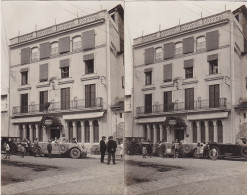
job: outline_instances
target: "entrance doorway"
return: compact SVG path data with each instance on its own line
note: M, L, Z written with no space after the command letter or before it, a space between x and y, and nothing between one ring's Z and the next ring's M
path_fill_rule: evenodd
M179 141L184 140L184 130L182 129L175 129L175 133L174 131L175 135L175 140L173 141L181 142Z
M60 137L60 128L58 127L50 127L50 133L51 131L50 135L50 139L54 139L53 140L56 138L59 139Z

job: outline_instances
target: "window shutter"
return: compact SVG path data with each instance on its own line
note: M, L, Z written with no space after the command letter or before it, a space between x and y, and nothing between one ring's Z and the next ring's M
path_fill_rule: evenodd
M206 33L206 47L207 51L212 51L210 50L218 49L219 47L219 32L220 31L216 30L214 31L213 31Z
M51 57L50 56L50 44L51 43L48 42L40 44L40 59L43 59Z
M188 68L193 67L193 59L189 59L191 60L185 60L184 63L184 68Z
M69 37L64 37L59 39L58 43L59 47L59 53L62 54L60 53L65 53L70 51L70 37L68 36Z
M95 84L91 85L91 90L90 94L91 102L91 106L95 106L95 85L93 85Z
M174 49L175 45L174 42L169 43L165 44L164 45L164 56L163 54L165 60L166 59L167 59L175 57L174 56Z
M30 63L30 47L26 48L21 49L21 65Z
M219 85L218 83L216 86L215 84L214 91L214 102L215 108L219 107L220 96Z
M147 65L148 64L152 64L154 61L154 48L149 48L145 49L145 64Z
M84 32L82 34L82 42L83 50L85 50L95 48L95 30L92 30Z
M218 54L215 54L207 56L207 61L217 60L218 58Z
M41 81L48 80L48 63L40 65L40 75L39 80Z
M65 91L66 95L65 99L67 100L65 100L66 102L66 109L69 109L70 107L70 88L66 88L66 93Z
M89 105L90 95L90 87L89 89L90 86L89 85L85 85L85 107L89 107L90 103Z
M164 65L164 82L171 81L172 79L172 64L166 64L168 65Z
M214 85L210 85L209 88L209 106L210 108L214 107Z
M194 52L194 37L191 37L183 39L183 52L184 54Z
M87 54L89 55L84 55L83 58L84 61L94 59L94 54Z
M66 67L70 66L70 62L69 59L63 59L65 60L60 60L60 68Z

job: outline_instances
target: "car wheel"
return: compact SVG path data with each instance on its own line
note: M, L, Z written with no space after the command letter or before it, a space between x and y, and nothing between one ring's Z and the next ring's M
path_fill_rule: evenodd
M219 158L219 150L215 148L213 148L209 150L209 157L210 159L215 160Z
M191 151L191 146L189 144L185 144L183 147L183 153L185 154L189 154Z
M65 153L67 150L67 145L63 144L62 143L59 147L59 150L61 154Z
M247 157L247 146L243 146L241 149L241 155L245 157L246 159Z
M71 148L70 154L71 158L78 159L79 158L81 154L79 149L75 148L73 148L72 150Z
M38 157L42 156L42 152L41 148L38 148L36 152L36 156Z

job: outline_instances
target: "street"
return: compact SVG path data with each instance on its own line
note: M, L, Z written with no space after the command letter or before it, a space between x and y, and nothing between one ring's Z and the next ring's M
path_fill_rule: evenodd
M2 160L2 194L19 194L24 195L28 194L32 195L37 194L110 194L123 194L181 194L232 194L239 195L246 194L247 188L247 161L241 161L219 160L214 161L206 159L180 158L175 159L155 157L143 159L142 156L125 156L125 161L118 159L116 165L108 165L99 163L99 156L93 155L85 159L57 158L50 159L43 157L37 158L30 156L23 158L13 155L10 160Z

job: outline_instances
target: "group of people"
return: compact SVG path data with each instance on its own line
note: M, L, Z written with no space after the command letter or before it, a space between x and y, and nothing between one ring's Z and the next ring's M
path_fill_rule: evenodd
M198 143L197 145L196 154L198 158L204 158L204 159L208 158L209 146L205 143Z
M107 150L108 156L107 166L108 165L109 165L111 161L111 157L112 159L112 161L114 165L116 164L115 160L115 156L117 145L116 141L113 140L113 136L109 136L108 138L108 142L107 143L105 142L106 138L105 136L102 136L102 140L100 142L101 161L101 163L104 163L104 158Z

